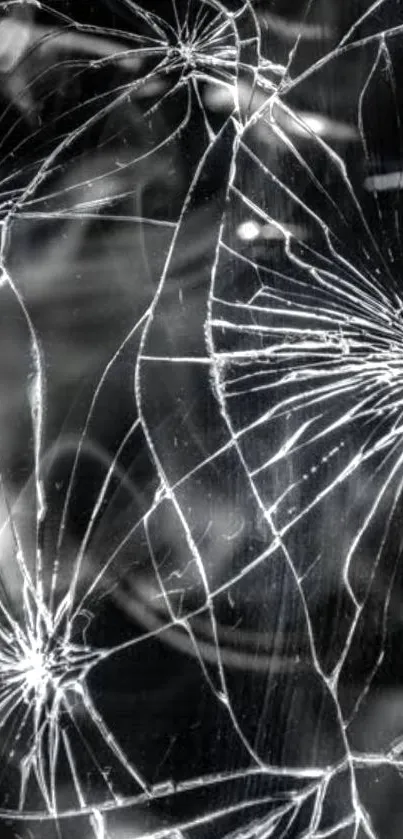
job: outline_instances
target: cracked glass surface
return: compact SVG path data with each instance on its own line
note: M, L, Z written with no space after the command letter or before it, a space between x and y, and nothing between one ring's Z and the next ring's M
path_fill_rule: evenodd
M399 0L143 0L2 1L0 12L0 836L16 839L376 839L401 837L403 748L402 638L403 350L402 222L403 152L403 7Z

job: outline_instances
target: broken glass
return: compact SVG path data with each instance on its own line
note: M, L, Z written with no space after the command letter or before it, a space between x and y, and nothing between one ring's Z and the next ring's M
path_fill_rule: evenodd
M399 0L143 0L48 0L4 0L0 4L0 485L0 834L18 839L129 839L367 839L399 837L402 820L403 719L401 651L403 431L403 313L402 268L403 104L400 80L403 58L403 10Z

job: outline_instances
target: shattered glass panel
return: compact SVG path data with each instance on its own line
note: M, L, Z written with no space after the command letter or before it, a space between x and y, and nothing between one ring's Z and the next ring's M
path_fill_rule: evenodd
M403 823L402 509L403 499L403 4L392 0L1 0L0 16L0 837L8 839L401 839Z

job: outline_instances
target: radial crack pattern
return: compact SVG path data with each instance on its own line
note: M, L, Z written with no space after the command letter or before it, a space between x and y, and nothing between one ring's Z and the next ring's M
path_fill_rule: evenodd
M72 2L5 0L0 4L1 135L0 140L1 275L0 448L1 493L0 574L0 816L5 836L176 839L211 837L234 839L359 839L396 836L385 805L392 795L399 825L403 739L400 685L401 508L403 481L403 317L401 217L403 135L401 89L403 18L396 0L340 4L327 0L291 4L238 0L170 0L164 3L105 0L94 9Z

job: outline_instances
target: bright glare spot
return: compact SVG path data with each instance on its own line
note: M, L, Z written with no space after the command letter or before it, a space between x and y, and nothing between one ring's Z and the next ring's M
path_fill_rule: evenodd
M236 89L235 85L217 86L218 85L208 84L204 93L204 102L206 106L212 110L219 111L225 108L233 108L236 103Z
M29 654L24 662L24 674L27 690L38 690L42 687L44 687L48 679L48 672L44 655L41 651L33 650Z
M319 136L323 136L326 132L326 121L321 117L316 115L304 114L303 117L303 121L307 128L311 130L315 134Z
M253 221L248 221L242 223L238 228L237 233L240 238L245 241L252 241L256 239L260 236L261 232L260 225Z
M387 173L369 176L365 179L364 186L366 190L375 192L393 190L401 190L403 187L403 172L401 171Z

